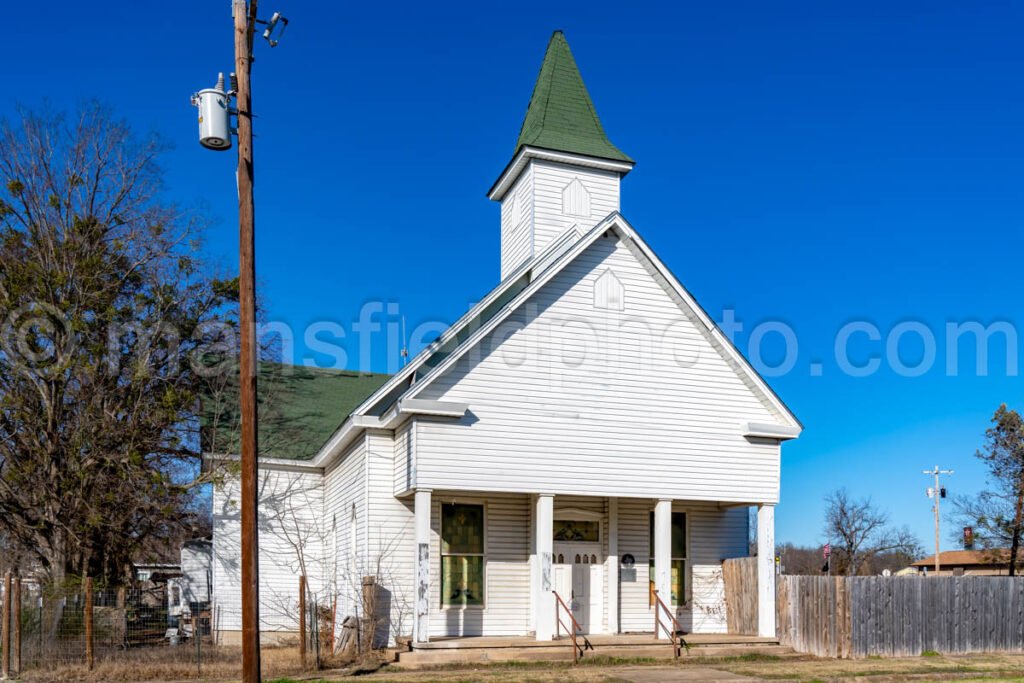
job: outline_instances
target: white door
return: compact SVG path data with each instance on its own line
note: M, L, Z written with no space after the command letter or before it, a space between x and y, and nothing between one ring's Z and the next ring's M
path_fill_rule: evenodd
M570 608L583 633L596 633L602 630L603 612L602 608L604 572L600 546L580 543L556 543L554 549L554 589ZM562 610L562 622L568 625L569 621Z

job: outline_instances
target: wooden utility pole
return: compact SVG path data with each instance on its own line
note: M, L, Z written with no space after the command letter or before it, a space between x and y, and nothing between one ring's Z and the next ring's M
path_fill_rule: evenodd
M240 480L242 629L242 683L258 683L261 679L259 641L258 553L257 505L258 486L257 475L257 355L255 309L255 229L252 115L250 81L254 27L256 18L257 0L233 0L237 116L239 225L240 370L241 458Z
M955 472L952 470L941 470L937 464L933 470L924 470L923 474L934 476L934 488L932 492L934 503L933 507L935 532L935 571L937 577L941 569L940 552L940 500L941 496L940 475L950 475Z

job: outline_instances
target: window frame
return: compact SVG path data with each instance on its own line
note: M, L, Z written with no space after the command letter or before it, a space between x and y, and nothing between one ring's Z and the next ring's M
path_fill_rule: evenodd
M474 500L439 501L438 518L438 586L440 609L445 611L486 610L488 598L488 507L485 501ZM445 505L462 505L482 508L482 553L444 553L444 509ZM482 557L482 582L483 594L480 604L473 605L446 603L443 587L444 583L444 562L446 557Z
M603 537L603 526L600 518L596 518L590 519L574 513L568 514L557 512L553 521L552 536L554 543L578 543L601 544ZM555 532L559 522L566 522L577 523L584 522L590 524L596 524L597 531L595 540L573 540L559 539L555 538Z

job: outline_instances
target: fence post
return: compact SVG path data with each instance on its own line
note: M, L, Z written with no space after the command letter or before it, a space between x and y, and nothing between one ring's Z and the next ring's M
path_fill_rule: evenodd
M300 661L302 669L306 671L307 663L307 650L306 641L307 637L306 628L306 621L307 617L306 610L306 579L305 575L299 575L299 645Z
M363 618L361 626L362 636L361 653L366 653L372 651L376 638L376 610L377 584L375 576L363 576L362 581L362 600Z
M196 656L197 677L201 677L201 641L200 622L198 614L198 609L191 614L191 616L193 637L195 642Z
M330 621L330 631L328 637L328 652L333 654L334 650L335 642L336 618L337 614L337 596L336 594L332 597Z
M86 577L84 581L84 618L86 658L86 664L89 671L93 670L94 666L93 617L93 582L91 577Z
M12 667L14 675L20 675L22 668L21 610L21 581L20 576L14 576L12 599Z
M12 607L12 574L10 570L7 570L4 575L2 622L0 626L0 639L2 639L2 662L0 662L3 677L6 678L10 676L11 644L10 631Z
M319 602L314 598L309 614L309 629L311 645L314 655L314 664L315 670L319 671L322 665L321 658L320 628L319 621Z
M116 600L117 600L116 606L119 623L119 634L121 637L121 641L120 645L127 647L128 641L128 627L126 603L126 587L122 585L118 588Z

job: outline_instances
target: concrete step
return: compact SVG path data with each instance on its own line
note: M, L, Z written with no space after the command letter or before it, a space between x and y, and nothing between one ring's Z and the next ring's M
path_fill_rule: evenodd
M421 649L398 653L396 662L410 668L451 664L491 663L513 661L572 661L572 647L566 642L559 642L560 647L466 647L443 649ZM718 644L714 645L695 645L681 654L685 658L701 658L734 657L748 655L760 655L786 657L796 654L789 648L776 644ZM650 644L602 645L585 652L584 658L600 657L668 659L673 658L673 650L668 643L648 643Z

